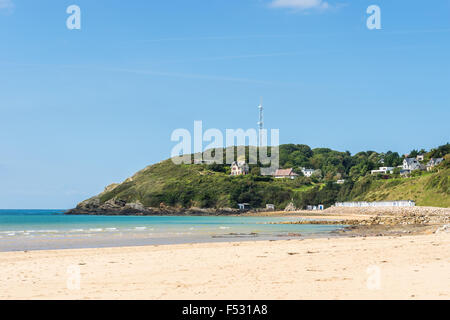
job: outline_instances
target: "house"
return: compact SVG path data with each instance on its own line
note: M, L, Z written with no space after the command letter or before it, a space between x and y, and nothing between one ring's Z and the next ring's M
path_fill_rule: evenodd
M339 181L338 179L336 183L339 184L344 184L345 183L345 179L340 179Z
M402 165L403 170L410 170L408 171L419 170L423 168L423 167L420 163L416 158L405 158L403 161L403 167Z
M245 210L249 210L250 208L250 204L248 203L239 203L238 206L239 210L243 211Z
M249 173L249 168L248 164L244 161L234 161L231 166L231 176L246 175Z
M261 176L275 176L276 170L278 170L270 167L262 167L261 170Z
M428 162L426 166L427 170L428 171L429 171L436 166L443 162L444 159L442 158L431 158L429 162Z
M275 205L273 204L266 204L266 210L274 211L275 209Z
M371 170L371 174L392 174L394 169L394 167L379 167L379 169L377 170Z
M301 170L304 176L307 177L311 177L312 175L315 171L314 169L301 168Z
M419 161L424 161L424 156L422 153L421 155L417 155L416 159Z
M276 170L275 174L274 175L275 178L286 178L293 179L297 177L299 175L295 173L292 168L288 168L290 169L280 169Z

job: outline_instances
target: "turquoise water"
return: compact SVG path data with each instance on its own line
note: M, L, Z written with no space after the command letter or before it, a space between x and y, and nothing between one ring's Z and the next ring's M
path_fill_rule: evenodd
M239 217L217 216L86 216L64 215L64 210L0 210L0 251L54 249L143 245L152 245L199 242L228 241L286 239L304 237L330 236L335 231L344 226L316 225L301 225L271 224L272 222L289 221L295 218L275 217Z

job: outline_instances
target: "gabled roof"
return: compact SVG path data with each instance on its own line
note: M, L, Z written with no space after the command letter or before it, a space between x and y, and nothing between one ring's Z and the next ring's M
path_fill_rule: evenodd
M280 169L276 170L275 175L276 176L297 176L297 174L295 172L294 173L292 168L288 168L290 169Z
M431 158L429 162L428 161L428 165L434 165L439 164L445 159L441 158Z
M417 163L417 159L415 158L406 158L403 160L407 162L407 164Z

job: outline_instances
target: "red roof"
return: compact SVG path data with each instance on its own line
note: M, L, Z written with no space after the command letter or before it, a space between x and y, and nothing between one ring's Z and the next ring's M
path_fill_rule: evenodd
M295 172L294 173L292 168L288 168L290 169L280 169L276 170L275 175L276 176L297 176L297 174Z

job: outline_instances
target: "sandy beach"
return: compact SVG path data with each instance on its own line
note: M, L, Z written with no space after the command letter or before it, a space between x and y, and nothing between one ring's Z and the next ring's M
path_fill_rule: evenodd
M0 299L450 299L450 234L444 232L439 234L404 236L368 237L355 237L227 243L211 243L156 246L21 252L0 252Z

